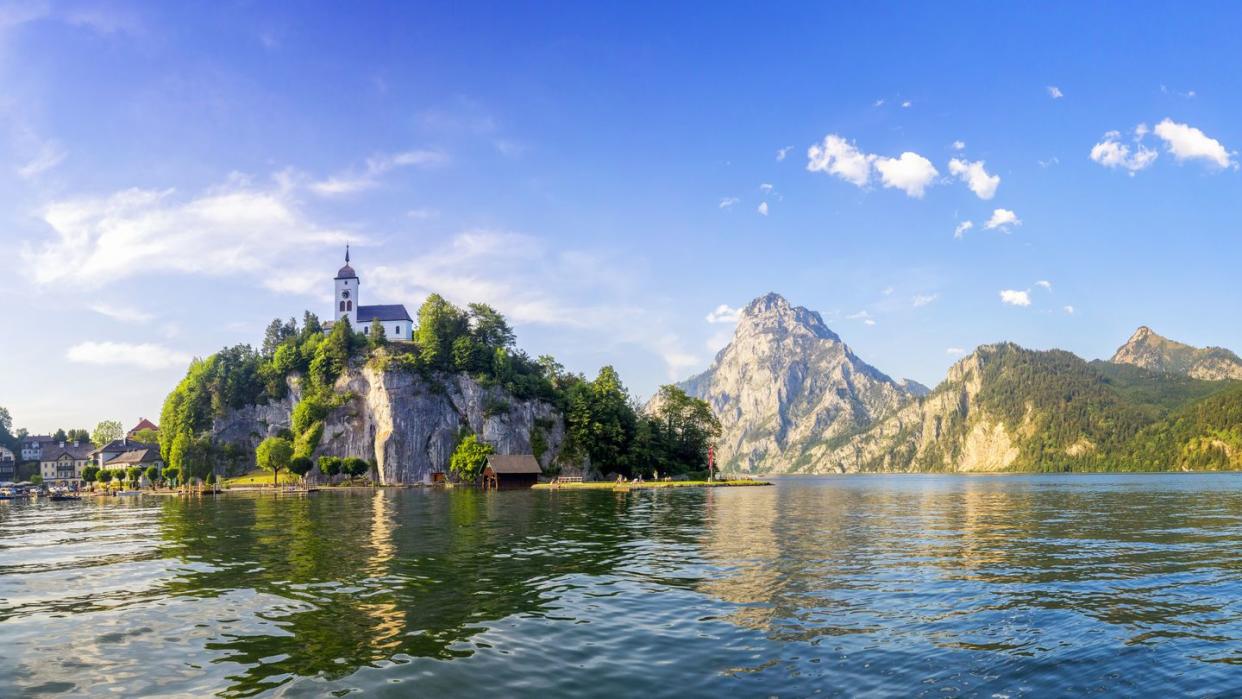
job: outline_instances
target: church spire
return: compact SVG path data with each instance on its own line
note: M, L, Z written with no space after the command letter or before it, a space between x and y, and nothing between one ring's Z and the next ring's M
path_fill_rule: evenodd
M350 261L350 257L349 244L347 244L346 249L345 261L347 265Z

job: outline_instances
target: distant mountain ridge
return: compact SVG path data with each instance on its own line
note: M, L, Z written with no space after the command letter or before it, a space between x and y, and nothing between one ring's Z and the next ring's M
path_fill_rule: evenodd
M720 462L729 470L758 471L793 471L804 461L810 449L825 439L853 432L895 412L902 405L927 392L927 388L913 381L896 381L856 356L837 334L828 328L819 313L791 304L779 294L771 293L754 300L741 311L735 334L708 370L678 385L689 394L708 401L722 422L722 436L718 444Z
M1110 360L1115 363L1128 364L1159 372L1181 374L1194 378L1208 380L1242 380L1242 358L1230 350L1218 347L1198 348L1168 339L1159 335L1146 326L1141 326L1124 345L1119 348Z
M791 305L777 294L767 294L743 309L733 340L717 356L711 368L679 385L687 392L708 401L721 419L720 462L727 470L787 473L820 473L874 471L1084 471L1242 468L1242 383L1242 359L1222 348L1199 349L1163 338L1144 326L1109 361L1087 361L1062 350L1035 351L1009 343L984 345L951 366L944 381L931 391L917 384L897 381L858 358L815 312Z

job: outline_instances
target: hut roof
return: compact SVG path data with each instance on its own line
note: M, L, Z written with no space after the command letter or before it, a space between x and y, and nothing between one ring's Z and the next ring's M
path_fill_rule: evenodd
M488 455L488 465L495 474L541 474L542 470L538 462L533 455Z

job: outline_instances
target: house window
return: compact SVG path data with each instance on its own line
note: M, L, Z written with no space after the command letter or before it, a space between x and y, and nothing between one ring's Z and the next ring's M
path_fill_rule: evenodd
M400 335L400 326L394 326L394 335Z

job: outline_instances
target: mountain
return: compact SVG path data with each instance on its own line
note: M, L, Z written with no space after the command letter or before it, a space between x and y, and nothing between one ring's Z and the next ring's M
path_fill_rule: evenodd
M1242 358L1227 349L1216 347L1198 348L1165 338L1142 325L1128 341L1117 350L1111 360L1115 363L1132 365L1158 372L1180 374L1203 380L1242 379Z
M946 380L928 395L873 426L822 446L810 454L814 472L900 471L1073 471L1162 470L1192 466L1186 450L1192 441L1229 425L1207 420L1193 409L1225 391L1238 393L1233 384L1198 379L1105 362L1089 362L1062 350L1038 351L1005 343L983 346L951 367ZM1182 410L1196 417L1192 420L1170 433ZM1238 434L1227 443L1242 445L1240 424ZM1236 453L1242 462L1242 447Z
M854 433L896 413L904 405L927 393L927 388L911 381L896 381L857 357L815 311L793 306L779 294L771 293L754 300L742 311L732 341L718 353L710 369L678 385L690 395L708 401L721 421L722 435L718 443L719 463L728 470L779 472L792 472L807 468L812 450L827 440Z

